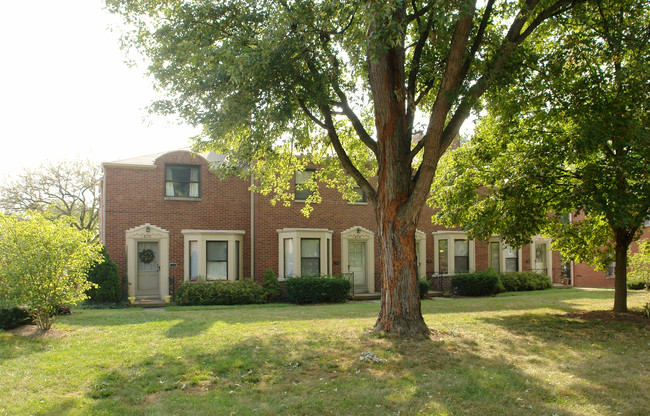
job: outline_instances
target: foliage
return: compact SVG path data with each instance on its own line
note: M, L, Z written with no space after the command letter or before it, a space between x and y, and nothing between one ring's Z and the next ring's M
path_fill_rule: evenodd
M250 279L246 279L235 282L222 281L206 282L184 282L178 289L176 293L176 303L183 306L194 305L223 305L252 304L263 303L265 300L264 288Z
M629 283L636 282L634 283L641 282L646 288L650 289L650 240L646 240L639 242L638 251L630 256L630 270L628 276Z
M487 270L489 271L463 274L457 274L452 277L452 286L455 294L462 296L490 296L504 291L504 289L497 272L493 270Z
M429 282L425 279L420 279L419 282L420 299L425 299L427 296L429 289Z
M484 117L471 143L450 154L442 163L432 192L431 205L439 208L436 221L445 225L461 225L471 236L482 238L499 233L511 246L522 246L533 235L540 233L554 237L553 248L560 250L565 257L589 263L603 269L616 259L617 292L614 309L625 312L625 289L626 255L629 244L639 236L639 229L650 212L650 115L650 66L646 65L650 57L650 9L644 0L604 0L582 4L560 19L550 22L544 34L529 44L528 62L512 73L517 78L506 88L495 88L489 93L486 108L488 115ZM571 222L561 222L563 212L573 214Z
M220 2L148 0L107 0L108 10L121 15L131 28L124 38L124 44L144 54L159 90L167 92L167 99L155 103L152 110L178 114L192 124L204 126L194 145L196 149L217 151L229 156L220 168L224 174L254 175L256 181L255 190L271 197L273 203L289 204L293 199L292 185L295 172L316 165L320 167L302 187L313 191L301 210L307 216L320 200L319 184L338 188L346 199L355 199L354 184L361 188L385 225L380 228L382 264L394 265L382 271L382 289L393 302L384 303L375 329L420 337L430 333L421 317L414 246L404 246L397 234L412 235L428 194L439 159L490 86L511 82L507 74L521 64L526 51L521 46L545 20L561 15L573 6L573 0L488 3L409 1L342 1L224 0ZM419 141L412 140L416 133L422 134Z
M349 297L351 286L349 280L333 276L322 276L320 277L296 277L285 280L288 294L289 302L300 304L335 302L345 302Z
M89 282L96 284L96 287L88 289L86 293L90 301L101 303L119 303L122 299L122 293L120 285L120 278L117 265L110 257L104 246L101 250L102 259L98 262L93 264L88 271L87 278Z
M30 212L23 217L0 215L0 297L6 297L15 304L26 308L39 328L47 330L51 327L53 317L60 306L72 306L86 298L85 291L95 285L86 281L86 273L91 264L101 261L100 246L95 243L89 243L91 233L86 230L79 230L72 226L69 217L63 217L53 221L36 212Z
M262 286L264 289L267 302L274 302L279 300L282 295L282 288L277 276L272 269L267 269L264 274Z
M550 289L553 287L551 278L544 274L527 271L525 272L512 272L501 274L499 277L504 289L506 292L519 291L529 291Z
M99 189L102 173L100 166L87 160L70 160L66 161L48 163L32 170L27 169L0 186L0 212L18 214L30 211L37 211L49 218L55 219L63 216L72 218L72 223L77 229L92 231L91 237L96 240L99 223Z
M30 313L26 309L16 306L6 308L0 308L0 329L5 330L11 329L27 324L31 322Z

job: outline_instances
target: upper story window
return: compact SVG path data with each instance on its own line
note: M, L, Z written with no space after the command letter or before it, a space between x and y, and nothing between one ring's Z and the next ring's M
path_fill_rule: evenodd
M358 186L354 185L356 186L353 186L353 191L358 195L357 200L353 203L367 203L367 197L363 189Z
M305 201L311 196L313 192L309 189L303 188L303 184L304 184L310 180L315 170L311 169L307 169L304 171L296 171L295 176L295 201Z
M200 167L195 165L166 165L165 178L165 197L188 198L200 198Z

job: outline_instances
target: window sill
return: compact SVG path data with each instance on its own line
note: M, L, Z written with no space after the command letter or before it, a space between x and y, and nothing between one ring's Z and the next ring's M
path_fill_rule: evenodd
M361 205L363 206L368 205L368 202L349 202L348 200L348 205Z
M192 197L174 197L166 196L165 195L164 200L184 201L201 201L201 199L200 197L196 198Z

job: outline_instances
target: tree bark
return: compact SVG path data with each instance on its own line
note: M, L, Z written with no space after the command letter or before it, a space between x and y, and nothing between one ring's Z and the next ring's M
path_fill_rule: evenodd
M628 230L619 228L615 228L614 230L616 242L615 251L615 295L613 311L621 313L628 312L627 301L627 270L628 250L633 238L635 231L631 232Z

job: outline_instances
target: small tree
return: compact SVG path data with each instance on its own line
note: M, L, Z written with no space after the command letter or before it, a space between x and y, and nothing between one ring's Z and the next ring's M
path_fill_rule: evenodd
M90 243L90 231L79 230L72 226L69 218L62 218L52 221L35 212L30 212L23 217L0 215L0 297L6 297L16 304L25 307L30 313L40 329L49 330L58 306L72 306L86 298L85 291L94 286L86 280L86 273L90 265L101 260L100 244Z
M631 282L643 282L646 288L650 290L650 240L646 240L639 243L639 251L630 256L630 270L628 274L628 280Z
M88 272L88 281L97 285L97 287L90 288L86 293L90 300L96 302L111 302L115 303L120 302L121 298L120 279L116 263L112 260L104 246L101 250L102 259L98 262L92 265Z

